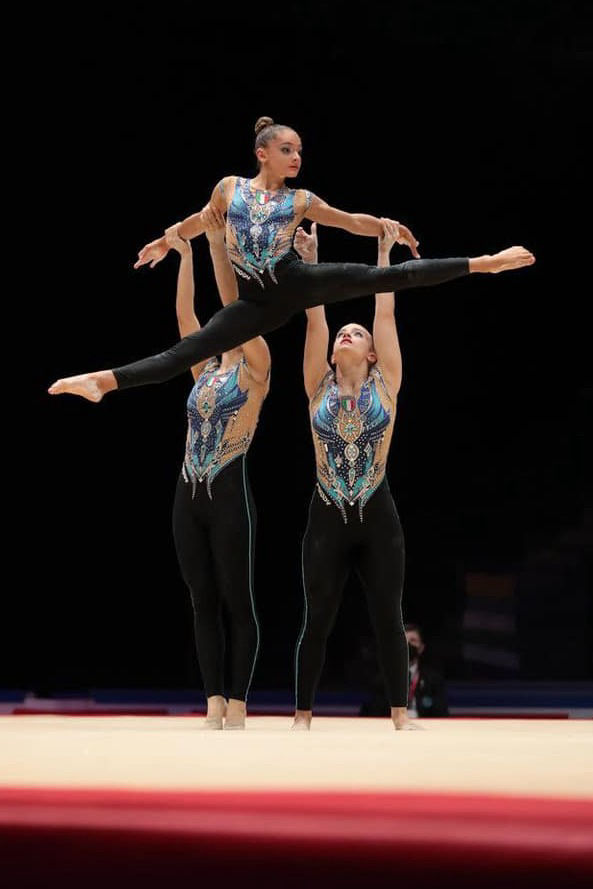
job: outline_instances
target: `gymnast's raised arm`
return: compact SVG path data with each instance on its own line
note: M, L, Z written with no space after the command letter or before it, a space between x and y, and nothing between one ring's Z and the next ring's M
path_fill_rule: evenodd
M384 233L386 222L397 226L396 242L402 244L406 244L410 249L414 257L419 258L419 254L417 248L419 243L408 228L401 223L383 218L378 218L368 214L350 213L334 208L316 196L313 196L311 203L305 214L305 218L323 225L340 228L357 235L381 237Z

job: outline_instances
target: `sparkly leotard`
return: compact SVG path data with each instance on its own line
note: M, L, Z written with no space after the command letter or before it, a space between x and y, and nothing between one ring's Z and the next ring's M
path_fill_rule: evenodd
M328 371L310 402L310 415L316 459L319 494L325 502L334 502L347 522L344 504L353 505L358 503L361 522L363 508L383 479L395 418L395 405L379 369L373 366L356 400L353 396L340 396L334 372Z
M251 180L231 175L222 180L218 187L223 196L227 213L226 238L227 250L237 276L239 299L223 307L200 329L159 354L113 369L118 389L166 381L198 363L282 326L296 313L317 305L328 304L380 292L399 291L420 286L431 286L469 274L469 264L466 258L418 259L383 268L352 263L303 263L291 246L295 231L316 198L310 191L284 187L275 192L257 190Z
M269 389L269 380L263 383L254 380L249 373L247 362L242 358L237 364L221 374L218 359L209 361L193 387L187 402L188 426L185 457L182 469L184 479L191 484L195 493L196 483L206 480L207 490L210 497L212 482L225 466L237 457L247 452L254 434L263 401Z
M324 662L327 641L335 620L345 583L352 572L357 574L364 587L390 707L406 707L408 685L408 653L401 608L405 560L403 533L386 474L385 466L395 418L396 401L389 391L379 368L374 366L357 397L340 395L333 371L328 371L310 402L311 423L317 464L317 482L311 501L302 550L302 569L304 600L303 622L295 653L296 710L312 710Z
M302 220L314 197L312 193L303 189L293 189L285 187L273 192L258 189L253 186L252 180L232 175L222 180L219 187L227 205L227 217L226 240L228 253L237 273L241 277L241 272L254 279L263 287L262 276L266 268L274 281L274 266L290 250L296 228Z

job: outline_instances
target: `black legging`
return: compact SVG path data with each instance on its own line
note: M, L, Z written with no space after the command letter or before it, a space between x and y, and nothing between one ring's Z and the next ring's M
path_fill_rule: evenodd
M212 483L212 500L208 496L205 482L196 484L195 496L192 500L192 486L179 476L173 510L173 532L181 572L190 592L193 606L196 647L206 696L225 695L224 667L225 645L222 610L224 604L230 624L231 650L230 679L227 696L239 700L246 700L254 669L259 643L259 632L253 596L253 562L255 527L255 510L245 471L245 457L241 456L225 467Z
M385 478L365 506L361 523L357 503L352 507L346 504L347 524L334 504L325 504L316 489L311 500L308 523L303 542L303 579L305 598L304 621L296 652L296 708L302 710L312 710L315 694L325 659L326 643L338 610L344 585L352 568L356 571L364 587L371 620L376 636L390 707L406 707L408 690L408 650L401 610L404 569L404 542L402 529L394 502Z
M219 310L201 330L184 338L164 352L113 370L119 389L163 382L184 372L196 363L233 348L253 338L282 326L293 314L316 305L333 303L378 292L408 289L414 287L435 285L469 274L468 259L457 258L414 260L383 268L353 263L331 263L309 264L302 262L294 250L290 250L277 264L274 272L275 282L267 270L260 278L264 288L253 277L247 280L238 272L239 299Z

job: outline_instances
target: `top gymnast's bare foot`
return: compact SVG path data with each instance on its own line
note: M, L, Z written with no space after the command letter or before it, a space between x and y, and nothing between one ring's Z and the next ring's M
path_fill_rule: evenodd
M48 391L50 395L65 394L74 394L96 403L100 401L105 393L118 387L114 376L111 371L101 371L92 373L82 374L58 380L49 387Z
M508 270L516 269L534 264L536 259L533 254L525 248L521 246L513 246L495 254L470 259L470 272L497 273Z
M491 257L494 266L490 268L490 273L496 273L531 265L535 263L535 258L533 254L525 248L521 246L514 246L498 252Z

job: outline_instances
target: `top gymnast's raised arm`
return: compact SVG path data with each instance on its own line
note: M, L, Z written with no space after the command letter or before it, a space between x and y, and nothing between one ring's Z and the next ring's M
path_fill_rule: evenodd
M379 237L384 235L386 223L397 226L396 242L408 245L414 257L419 259L420 255L417 249L419 243L408 228L403 224L384 218L378 218L368 214L350 213L334 208L316 196L313 196L313 200L305 213L305 218L318 223L328 226L341 228L354 234Z

